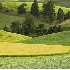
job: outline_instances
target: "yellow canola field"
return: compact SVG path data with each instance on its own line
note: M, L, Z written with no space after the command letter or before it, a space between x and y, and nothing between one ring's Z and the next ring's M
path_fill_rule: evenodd
M29 44L15 43L1 42L0 43L0 55L41 55L45 54L43 55L48 54L55 54L64 53L68 53L70 50L70 46L66 46L56 45L52 45L38 44Z

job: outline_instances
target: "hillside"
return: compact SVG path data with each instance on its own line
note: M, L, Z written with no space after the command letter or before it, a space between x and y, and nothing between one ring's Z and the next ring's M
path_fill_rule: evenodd
M70 47L70 31L65 31L63 32L55 33L42 36L41 36L27 40L23 41L20 41L20 42L28 44L41 44L54 45L67 45L68 46L69 45Z
M23 35L14 33L8 32L1 30L0 31L0 42L17 42L21 40L31 39L30 38L30 37Z
M61 23L61 25L63 29L63 31L69 31L70 29L70 19L68 20L67 20Z
M24 23L25 17L24 16L20 17L21 16L14 16L2 14L0 12L0 29L3 29L6 24L7 28L8 26L10 30L10 26L13 21L17 21L17 19L20 23L21 25L23 21ZM51 26L48 24L46 24L42 22L38 21L34 19L36 25L41 24L45 24L45 26L47 29Z
M23 3L25 3L23 2L2 2L3 6L11 10L13 10L17 11L17 7ZM67 9L66 6L62 6L62 8L61 5L57 5L57 7L55 3L55 10L57 13L58 8L61 8L63 9L65 13L70 10L69 6ZM27 11L30 11L31 7L31 6L33 2L25 2L27 4L27 8L26 6ZM38 3L39 7L40 12L42 9L43 4L42 3Z

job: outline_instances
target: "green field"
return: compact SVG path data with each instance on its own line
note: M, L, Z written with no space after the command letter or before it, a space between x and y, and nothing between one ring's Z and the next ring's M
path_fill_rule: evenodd
M70 69L70 54L62 54L64 55L60 55L48 56L44 56L30 57L0 57L0 68L7 69L11 69L9 68L14 69Z
M22 43L31 44L42 44L55 45L65 45L70 46L70 31L66 31L62 32L56 33L46 35L33 38L28 40L22 41L21 40Z

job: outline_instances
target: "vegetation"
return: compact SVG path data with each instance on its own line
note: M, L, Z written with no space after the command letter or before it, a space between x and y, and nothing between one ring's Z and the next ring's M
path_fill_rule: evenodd
M23 41L20 41L20 42L28 44L41 44L54 45L64 45L69 46L70 44L70 31L65 31L63 32L55 33L42 36L36 37L35 38Z
M30 13L31 11L31 14L38 17L39 16L39 12L37 0L34 0L34 3L32 3L31 9Z
M49 0L47 4L44 4L43 9L43 14L45 18L45 16L49 17L49 19L52 23L54 21L56 16L55 11L54 7L55 9L55 7L52 1L50 0L50 2Z
M11 9L16 11L18 6L22 5L24 2L2 2L3 6L11 10ZM58 9L60 8L64 9L63 10L65 14L67 11L70 11L70 8L66 8L65 6L61 7L60 5L56 6L55 4L55 12L58 12ZM31 7L31 6L33 2L25 2L27 5L26 10L29 11L30 11ZM42 9L43 4L42 3L38 3L39 10L41 11Z
M0 55L14 56L26 56L30 55L28 56L33 55L31 56L36 55L53 55L58 54L69 53L70 49L70 46L66 46L56 45L51 45L37 44L27 44L15 43L1 42L0 43L1 43L0 46ZM5 48L4 49L4 47L5 47ZM53 50L54 50L54 51L53 52Z
M20 14L24 14L26 11L25 7L23 6L27 6L26 3L24 3L17 8L18 10L19 15Z
M30 39L30 37L24 35L18 34L18 35L15 33L8 32L1 30L0 31L0 42L19 42L17 41L23 40ZM1 44L2 43L0 43L0 44Z
M0 68L3 69L1 68L5 69L3 68L8 69L8 68L11 69L9 68L16 69L22 69L20 68L27 69L69 69L70 67L70 54L65 54L63 55L48 56L44 56L32 57L0 57Z
M57 15L57 19L59 22L59 23L63 22L64 18L64 13L62 9L60 8L59 7Z

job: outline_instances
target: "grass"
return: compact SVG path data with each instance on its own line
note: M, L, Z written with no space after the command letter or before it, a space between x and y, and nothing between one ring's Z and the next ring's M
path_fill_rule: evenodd
M70 29L70 19L68 20L67 20L62 23L61 24L62 27L64 31L69 31Z
M17 11L17 7L23 3L24 2L2 2L3 6L11 10L13 10ZM55 11L57 12L59 8L62 8L66 14L67 11L70 11L70 8L66 8L65 6L61 7L60 5L56 6L55 7ZM33 2L25 2L27 5L26 9L28 10L26 11L30 11L31 7L31 6ZM38 3L39 7L40 12L42 9L43 4L42 3Z
M56 45L52 45L38 44L27 44L15 43L1 42L0 43L0 55L48 55L57 54L68 53L70 50L70 46L66 46Z
M3 29L6 24L8 28L9 26L9 30L10 30L10 26L13 21L17 21L18 20L22 25L22 21L23 23L25 19L26 18L18 16L14 16L2 14L0 12L0 29ZM41 24L45 24L45 26L47 29L51 26L48 24L46 24L42 22L35 20L34 20L36 25Z
M6 32L2 30L0 30L0 42L17 42L21 40L25 40L30 38L30 37L19 34L8 32Z
M63 55L48 56L44 56L32 57L0 57L0 68L3 69L70 69L70 54L65 54Z
M54 45L63 45L70 46L70 31L66 31L62 32L56 33L46 35L33 38L28 40L22 41L20 41L20 42L28 44L41 44Z
M6 24L9 28L10 26L13 21L18 21L16 20L20 21L21 24L25 19L24 17L14 16L5 15L0 13L0 29L3 29Z

